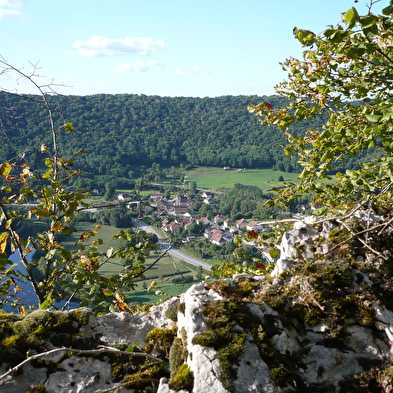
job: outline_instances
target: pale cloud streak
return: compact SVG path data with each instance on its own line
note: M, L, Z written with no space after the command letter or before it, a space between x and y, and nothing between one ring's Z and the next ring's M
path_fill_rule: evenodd
M0 0L0 7L5 7L18 8L22 8L27 4L27 0Z
M15 9L23 8L26 4L28 0L0 0L0 19L13 19L18 18L22 16L22 12Z
M145 62L138 60L140 61L124 63L115 69L114 68L114 72L128 72L139 73L146 72L152 69L156 69L157 70L161 69L163 66L162 62L157 61L153 61Z
M19 11L7 9L4 9L0 8L0 19L12 19L20 17L23 14Z
M138 55L145 56L158 49L164 47L164 41L161 39L156 40L156 39L144 37L128 37L124 39L110 39L99 36L93 36L87 41L82 41L80 40L73 43L73 45L78 51L79 55L86 57L100 57L107 56L130 55Z
M174 74L177 75L191 74L196 73L209 74L209 70L208 72L204 67L200 66L190 66L192 67L187 67L184 69L179 68L174 71Z
M258 68L264 70L264 69L268 69L272 67L271 65L263 64L261 65L259 65Z

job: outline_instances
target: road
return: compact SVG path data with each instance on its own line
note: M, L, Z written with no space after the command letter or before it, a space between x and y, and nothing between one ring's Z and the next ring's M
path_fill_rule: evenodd
M173 256L195 266L200 266L204 269L210 271L212 266L203 261L197 259L182 252L175 248L171 248L168 253ZM169 242L161 237L155 230L144 222L140 220L132 219L135 226L148 233L154 234L159 238L158 246L163 250L167 250L170 246Z

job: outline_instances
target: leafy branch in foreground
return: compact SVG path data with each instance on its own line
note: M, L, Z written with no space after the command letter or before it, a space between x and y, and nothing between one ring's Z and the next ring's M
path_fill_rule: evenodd
M393 179L393 99L391 87L393 80L393 2L378 15L371 12L376 1L369 1L368 14L361 16L354 7L344 13L339 24L328 28L318 35L306 30L295 28L294 35L305 48L302 61L291 57L282 64L283 69L288 72L287 80L275 87L278 94L289 99L289 104L278 109L266 102L255 106L250 105L249 110L259 116L264 124L273 125L284 131L288 144L285 148L285 154L298 156L300 164L303 168L299 182L291 184L281 192L277 202L284 203L305 193L312 194L316 203L324 207L319 213L335 211L345 213L360 201L371 195L371 203L387 206L391 204ZM305 135L297 135L291 132L291 124L305 120L311 120L322 113L328 119L321 129L309 128ZM365 158L359 167L342 173L337 170L338 164L359 152L367 152Z
M35 100L42 104L48 115L48 129L52 142L51 149L42 142L40 149L36 151L37 162L34 167L24 160L23 152L0 164L0 304L17 306L22 312L24 305L20 303L19 294L22 290L20 282L29 282L37 299L34 305L44 308L52 306L65 307L76 301L81 305L91 307L95 312L116 311L130 311L122 291L133 289L136 278L141 279L145 270L143 264L150 249L157 247L147 239L134 246L104 249L103 240L99 238L99 226L81 234L74 247L69 249L61 244L59 237L68 236L77 230L71 224L71 220L78 212L88 207L84 200L86 193L82 191L73 192L68 190L68 180L81 172L73 168L74 155L66 160L59 154L58 136L62 133L74 133L74 124L65 121L60 110L48 96L54 92L49 85L39 85L35 68L31 74L27 74L11 65L4 58L0 58L1 73L12 72L32 83L38 91L39 96L27 96L26 99ZM26 238L19 235L19 230L23 224L32 220L37 220L46 223L46 230ZM100 272L106 264L118 264L120 260L124 261L116 273L104 275ZM126 231L121 231L116 239L129 241L132 235ZM19 262L11 263L8 259L9 252L19 254ZM43 255L38 262L31 259L31 254L39 249Z

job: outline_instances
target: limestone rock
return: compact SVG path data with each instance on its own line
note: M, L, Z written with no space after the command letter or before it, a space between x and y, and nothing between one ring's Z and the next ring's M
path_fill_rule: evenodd
M347 248L331 254L329 240L342 230L337 222L327 221L315 225L313 218L295 225L293 229L284 235L280 246L281 254L271 275L254 277L242 274L223 280L193 285L183 294L151 309L149 313L139 314L115 313L96 317L88 310L82 309L83 318L77 318L71 313L54 313L52 320L58 318L69 324L47 334L46 343L40 335L33 339L27 335L24 340L34 343L33 353L42 352L65 345L83 349L108 347L125 349L134 345L140 353L145 345L147 334L157 327L157 346L163 346L166 338L176 336L171 347L155 351L161 356L154 361L159 365L163 358L169 358L171 371L161 368L151 388L159 393L175 393L173 381L184 379L184 384L176 385L180 393L277 393L281 391L328 391L332 393L343 391L377 391L383 393L393 392L393 369L390 364L393 351L393 281L390 263L392 257L367 251L358 244L352 251ZM68 354L64 352L42 358L42 362L28 362L16 372L0 379L0 391L5 393L26 392L39 385L44 386L47 392L90 393L109 390L119 393L133 391L133 387L120 386L123 380L133 382L132 367L121 368L128 360L114 361L116 354ZM30 323L23 324L23 317L1 334L2 354L8 353L5 344L10 346L20 341L22 332L42 332L33 325L35 315L44 320L48 316L42 311L24 318ZM26 345L21 341L21 354L12 348L7 355L0 355L0 375L26 358ZM357 218L362 221L380 222L379 216L360 211ZM192 388L186 387L192 378ZM315 257L324 254L324 258Z
M94 393L98 391L107 389L112 384L111 371L111 367L109 363L91 358L72 356L70 358L63 361L59 364L59 369L62 370L50 374L45 384L46 389L48 393L62 393L75 392Z

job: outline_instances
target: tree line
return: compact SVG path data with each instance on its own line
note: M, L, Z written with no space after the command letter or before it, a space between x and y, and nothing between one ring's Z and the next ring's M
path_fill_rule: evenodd
M264 97L254 96L227 96L212 98L166 97L126 94L111 95L101 94L89 96L81 96L47 97L49 102L53 101L58 108L57 126L61 126L64 118L73 118L74 132L59 135L58 141L63 157L72 156L78 149L84 149L84 154L75 156L73 164L85 172L85 178L113 176L119 179L130 179L135 172L135 168L142 165L149 167L154 163L166 166L192 165L271 168L292 172L298 170L296 160L284 155L282 149L285 139L283 133L264 126L246 110L250 103L257 104L262 101L269 101L273 106L278 107L284 104L283 99L277 96ZM50 135L44 135L43 130L47 121L47 115L36 100L0 92L1 122L1 130L5 137L5 143L0 146L0 161L7 161L23 153L29 163L36 162L41 153L34 149L43 143L51 144ZM304 133L309 125L305 123L296 126L295 133ZM315 121L322 124L322 118Z

